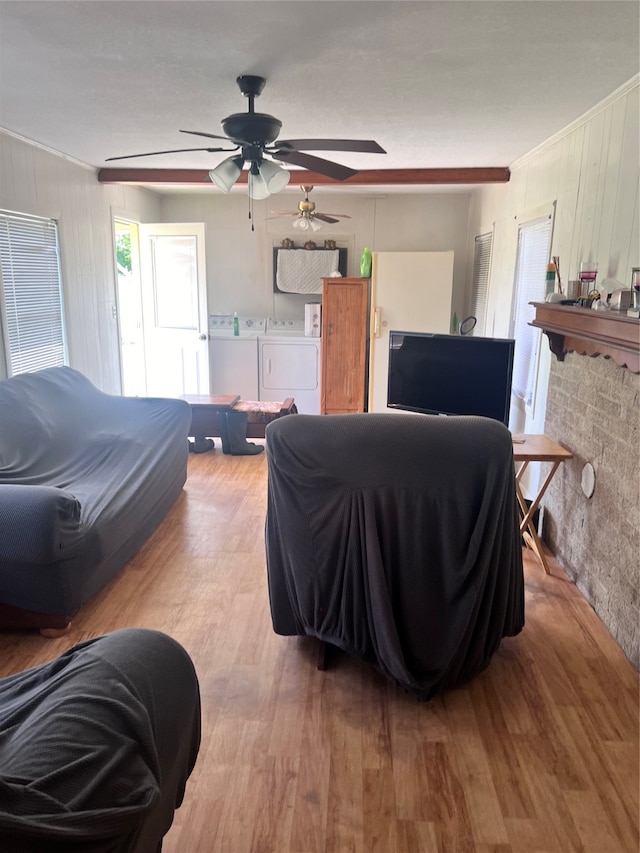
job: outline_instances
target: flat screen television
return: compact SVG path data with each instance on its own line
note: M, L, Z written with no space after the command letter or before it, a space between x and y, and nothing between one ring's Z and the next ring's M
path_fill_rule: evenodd
M438 334L391 331L389 337L388 407L417 412L442 415L478 415L496 419L508 426L515 342L511 339L505 339Z

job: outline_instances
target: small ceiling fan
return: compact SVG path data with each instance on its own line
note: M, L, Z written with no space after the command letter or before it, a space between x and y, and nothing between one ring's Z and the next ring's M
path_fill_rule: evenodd
M292 227L307 231L310 227L313 231L317 231L321 226L317 220L321 220L328 223L337 223L342 218L352 218L345 214L338 214L332 213L330 214L317 212L315 203L309 200L309 193L313 190L313 186L304 185L300 187L305 194L304 200L299 201L297 206L299 210L295 211L273 210L270 212L277 215L284 215L293 217Z
M377 142L369 140L329 139L296 139L276 141L283 123L271 115L254 112L254 102L266 84L265 78L252 75L241 75L236 81L242 93L249 101L248 113L234 113L221 121L225 136L205 132L186 130L180 132L228 142L233 147L211 147L189 148L158 151L106 158L110 161L191 151L221 152L226 151L241 151L238 155L226 159L208 173L210 178L222 191L228 193L239 177L245 163L249 163L249 195L254 199L263 199L275 192L281 191L289 181L290 173L264 157L312 170L339 181L345 180L357 174L357 170L304 152L312 150L375 153L386 153Z

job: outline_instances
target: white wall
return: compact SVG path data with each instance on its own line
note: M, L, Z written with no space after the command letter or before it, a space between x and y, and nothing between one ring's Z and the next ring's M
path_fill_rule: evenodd
M468 224L470 196L466 194L403 194L367 196L350 196L348 191L324 193L319 189L311 195L319 210L351 216L334 225L326 224L316 233L295 231L286 217L273 217L272 209L295 210L302 193L283 192L265 201L253 203L253 232L248 217L248 201L246 189L225 197L214 190L208 195L180 194L163 196L161 204L161 222L204 221L206 228L208 295L210 313L237 313L252 316L303 317L303 304L317 297L273 293L273 249L285 237L293 238L297 247L310 239L320 246L327 237L348 249L348 275L359 275L359 259L365 245L373 251L420 251L455 250L453 306L459 317L464 309L467 267Z
M101 389L109 393L121 393L112 221L114 213L139 221L153 221L159 218L159 197L150 191L133 187L99 185L94 170L10 135L0 133L0 208L58 220L70 365L82 372ZM0 376L7 376L4 361L4 342L0 339Z

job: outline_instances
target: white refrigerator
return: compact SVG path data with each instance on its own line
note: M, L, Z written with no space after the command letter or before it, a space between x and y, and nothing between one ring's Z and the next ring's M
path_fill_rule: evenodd
M453 250L432 252L373 252L371 292L371 321L369 345L369 380L368 411L373 412L397 411L387 408L389 331L403 331L437 333L451 333L452 322Z

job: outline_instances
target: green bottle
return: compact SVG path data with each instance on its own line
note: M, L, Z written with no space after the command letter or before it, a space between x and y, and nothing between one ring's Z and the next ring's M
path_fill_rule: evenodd
M360 276L363 278L370 278L372 269L372 257L370 249L367 247L365 247L362 254L360 261Z

